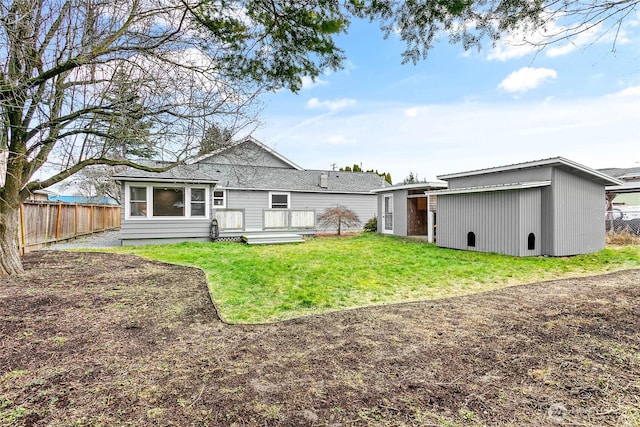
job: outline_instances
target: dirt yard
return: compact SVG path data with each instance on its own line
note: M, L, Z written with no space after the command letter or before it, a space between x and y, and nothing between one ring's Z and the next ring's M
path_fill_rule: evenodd
M0 280L0 426L331 426L604 425L637 426L640 422L640 270L513 287L483 294L443 300L353 310L266 325L240 326L221 323L209 298L202 271L159 263L124 255L43 251L26 255L24 276Z

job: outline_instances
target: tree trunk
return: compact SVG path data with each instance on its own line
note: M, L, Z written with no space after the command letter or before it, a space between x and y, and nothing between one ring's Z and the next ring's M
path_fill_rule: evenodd
M0 276L4 276L22 273L23 269L19 248L19 232L20 228L19 213L19 208L12 208L4 205L0 211Z

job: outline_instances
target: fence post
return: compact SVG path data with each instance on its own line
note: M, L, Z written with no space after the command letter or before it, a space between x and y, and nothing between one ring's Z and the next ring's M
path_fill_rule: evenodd
M26 251L25 252L26 240L25 225L24 208L24 204L20 203L20 221L21 237L21 241L22 243L20 247L21 255L25 255Z
M78 235L79 221L78 203L75 203L74 208L74 235L76 236Z
M90 232L93 233L94 231L94 205L90 205Z
M56 220L55 239L57 241L59 240L59 236L61 219L62 206L62 202L58 202L58 207Z

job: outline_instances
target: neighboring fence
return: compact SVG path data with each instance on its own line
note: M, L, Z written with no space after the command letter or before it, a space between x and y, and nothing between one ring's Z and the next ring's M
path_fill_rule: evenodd
M610 231L617 232L628 232L636 235L640 235L640 210L634 210L618 208L614 207L612 211L607 211L605 218L605 229L608 233Z
M71 204L44 202L24 202L20 209L21 232L20 239L20 249L23 254L53 243L96 232L121 228L121 215L120 206L108 205L97 205Z

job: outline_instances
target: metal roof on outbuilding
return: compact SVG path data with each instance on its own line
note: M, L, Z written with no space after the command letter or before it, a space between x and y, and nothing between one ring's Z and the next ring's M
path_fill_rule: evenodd
M455 173L437 176L438 179L447 180L457 178L488 174L502 172L546 166L556 166L570 171L576 174L587 178L603 185L619 185L623 182L604 173L580 164L562 157L556 157L545 159L508 165L464 172Z
M551 181L535 181L533 182L513 183L493 185L484 186L468 187L450 189L436 190L427 192L427 194L441 195L458 194L477 193L501 191L514 190L543 187L551 185Z

